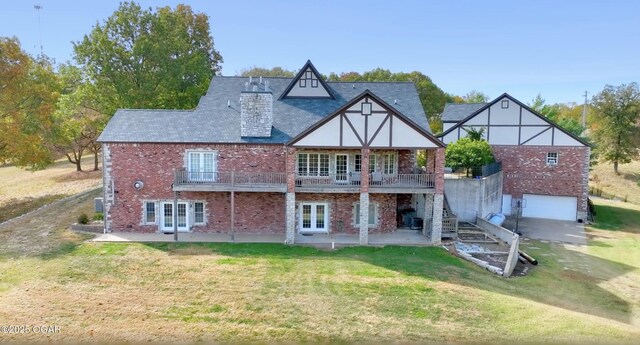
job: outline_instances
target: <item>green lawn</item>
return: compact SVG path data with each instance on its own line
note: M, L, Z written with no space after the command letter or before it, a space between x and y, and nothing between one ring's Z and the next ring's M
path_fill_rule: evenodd
M506 279L498 277L448 254L441 248L390 247L380 248L358 247L327 251L306 247L270 244L87 244L61 226L50 229L50 235L59 245L21 252L14 242L9 253L0 257L0 320L8 324L48 324L60 326L60 333L50 335L50 340L168 341L230 340L253 341L358 341L517 342L630 342L640 338L640 264L637 258L640 247L638 225L623 221L616 231L593 228L589 232L591 238L589 247L575 247L530 241L524 244L525 249L541 262L527 277ZM0 227L0 253L8 253L6 239L14 232L24 235L24 231ZM42 334L17 335L7 335L9 340L43 340ZM85 205L76 204L65 208L71 216ZM629 221L640 215L640 210L631 209ZM38 230L41 225L33 218L30 224Z

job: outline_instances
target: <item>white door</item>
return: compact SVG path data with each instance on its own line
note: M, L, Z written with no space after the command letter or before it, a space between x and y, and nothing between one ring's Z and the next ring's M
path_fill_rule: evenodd
M577 197L543 195L525 194L523 195L522 216L524 217L543 218L550 219L576 221L577 205Z
M340 183L344 183L348 182L348 155L344 154L336 154L336 176L335 180Z
M328 232L328 214L327 210L328 208L326 203L303 203L300 205L299 232Z
M503 194L502 205L502 211L501 209L502 214L507 215L511 215L512 211L512 195L507 194Z
M215 152L189 152L188 160L189 180L192 181L215 181Z
M166 233L167 232L173 232L174 228L173 202L165 202L161 204L162 219L161 217L161 231ZM188 204L185 202L178 202L177 207L177 228L179 232L189 232L188 221Z

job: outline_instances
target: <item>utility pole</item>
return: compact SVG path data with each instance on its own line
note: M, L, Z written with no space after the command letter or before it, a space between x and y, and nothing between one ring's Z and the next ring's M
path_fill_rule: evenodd
M37 4L35 6L34 4L34 9L37 11L38 19L39 40L40 48L40 54L41 56L45 54L43 54L42 35L41 26L40 14L40 10L44 9L43 8L41 5Z
M583 132L586 131L586 125L587 107L587 99L588 93L589 92L585 91L584 96L584 103L582 115L582 124Z

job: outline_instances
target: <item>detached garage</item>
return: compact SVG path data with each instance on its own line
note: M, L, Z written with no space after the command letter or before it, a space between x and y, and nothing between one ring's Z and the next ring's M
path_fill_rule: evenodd
M576 221L577 205L577 197L543 195L525 194L523 196L524 203L523 201L522 216L524 217L543 218L550 219Z

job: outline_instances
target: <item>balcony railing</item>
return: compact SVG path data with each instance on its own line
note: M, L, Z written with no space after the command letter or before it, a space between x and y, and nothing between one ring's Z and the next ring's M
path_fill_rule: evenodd
M370 174L369 181L369 186L382 187L413 187L434 188L435 184L435 178L434 174L383 174L373 172L375 173Z
M202 172L176 171L175 174L174 186L182 187L182 189L187 189L192 186L193 190L210 188L214 190L236 189L241 190L258 190L263 189L265 190L286 189L286 173L262 172L253 173L241 172Z
M435 178L434 174L391 174L371 173L369 176L369 184L371 187L390 188L434 188L435 184ZM356 187L361 184L361 175L358 171L344 174L324 174L320 176L311 176L296 174L296 186L301 187Z

